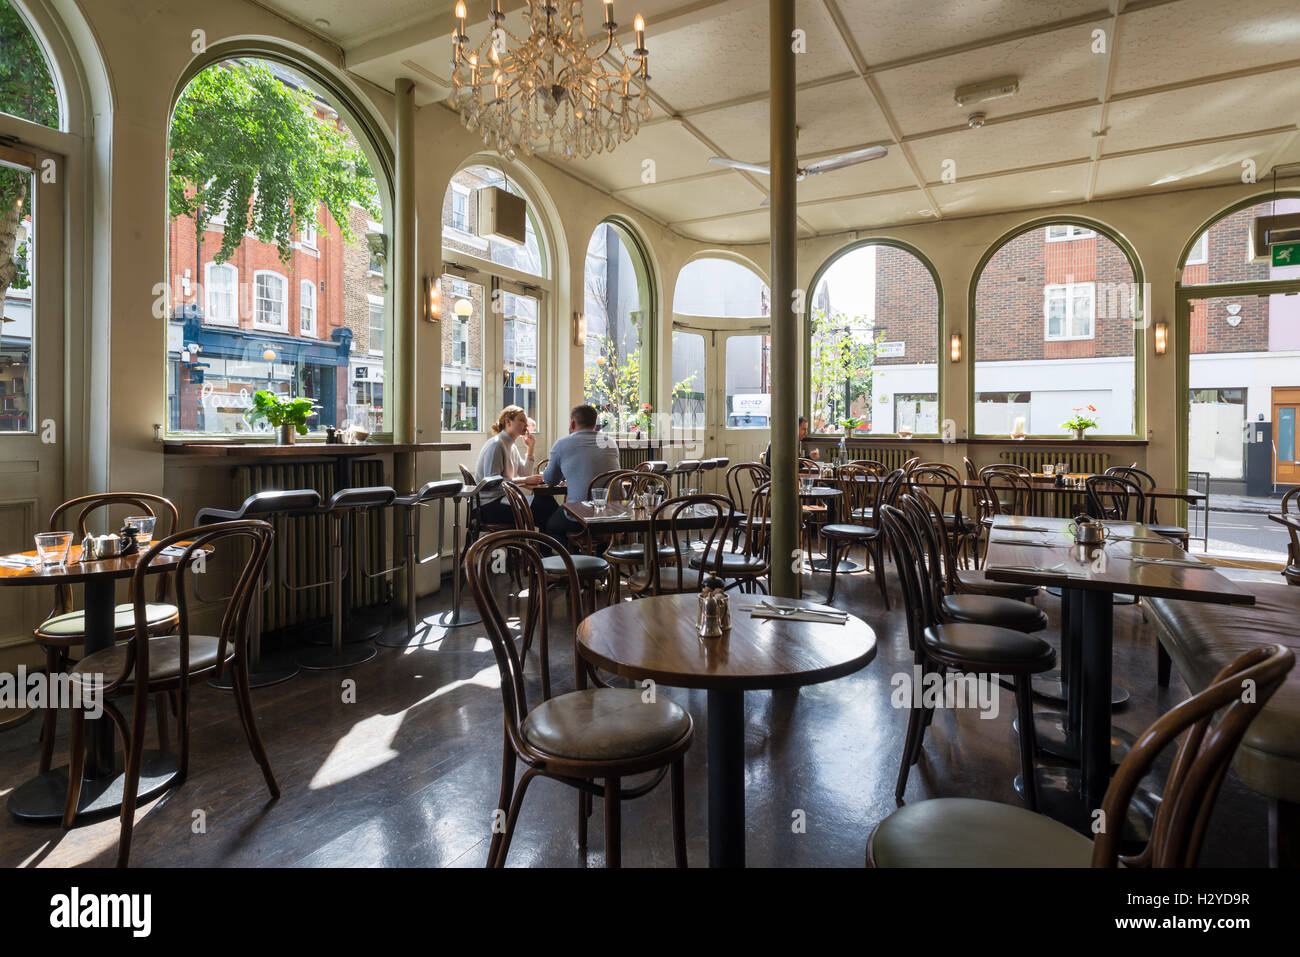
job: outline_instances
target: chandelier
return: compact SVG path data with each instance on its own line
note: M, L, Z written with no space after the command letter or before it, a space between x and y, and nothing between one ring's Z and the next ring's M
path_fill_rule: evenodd
M649 78L644 19L639 13L634 22L636 45L630 56L617 38L612 0L604 0L604 36L588 39L584 26L582 0L526 0L527 41L506 30L500 0L490 0L491 30L475 49L469 49L465 25L467 10L464 0L458 0L454 11L460 25L453 37L452 63L453 103L467 128L480 134L485 144L513 160L517 150L531 156L538 148L567 159L610 150L634 136L650 113L647 84ZM607 64L606 57L612 54L617 63Z

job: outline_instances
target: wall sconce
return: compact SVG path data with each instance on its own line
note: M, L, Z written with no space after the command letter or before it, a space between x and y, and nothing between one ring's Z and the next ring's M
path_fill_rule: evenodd
M433 322L439 321L441 317L442 306L440 285L436 279L426 276L424 280L425 293L424 300L424 316L426 320Z
M1166 354L1167 348L1167 337L1168 327L1166 321L1157 321L1154 326L1154 351L1156 355L1162 356Z
M585 346L586 332L585 315L576 311L573 315L572 333L573 339L573 345L578 347Z
M962 353L962 338L961 333L951 333L950 342L950 356L951 362L956 363L961 361Z

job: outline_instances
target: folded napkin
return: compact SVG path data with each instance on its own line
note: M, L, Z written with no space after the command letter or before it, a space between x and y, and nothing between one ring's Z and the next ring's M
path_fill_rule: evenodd
M186 551L185 547L174 545L163 548L159 554L171 557L181 557Z
M0 565L16 568L34 567L40 564L40 558L36 556L28 556L20 554L15 554L0 558Z
M1142 564L1150 564L1191 568L1208 569L1213 567L1196 560L1187 560L1172 558L1140 557L1134 557L1132 562Z
M990 544L1001 544L1019 546L1052 547L1056 547L1065 543L1047 542L1035 540L1009 539L990 539Z
M1010 565L1001 565L987 566L985 570L1002 571L1011 571L1036 574L1055 577L1080 578L1089 578L1088 571L1081 569L1066 569L1064 565L1060 564L1046 569L1034 566Z
M786 613L776 609L752 608L749 613L752 618L757 618L777 620L786 620L843 625L847 623L847 617L841 617L817 612L813 610L798 610Z
M1178 544L1169 539L1161 537L1147 536L1135 536L1113 535L1107 539L1111 541L1128 541L1138 543L1163 544Z
M1015 524L1002 525L997 527L998 531L1005 532L1051 532L1057 530L1053 528Z

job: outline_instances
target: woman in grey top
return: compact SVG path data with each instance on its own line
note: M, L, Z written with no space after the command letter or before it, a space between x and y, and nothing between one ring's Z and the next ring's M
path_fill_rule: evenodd
M520 406L512 405L505 408L492 428L493 434L484 444L480 452L474 472L478 480L499 475L522 487L530 487L541 483L541 476L529 474L526 459L521 462L515 450L515 442L528 432L528 416ZM481 521L493 524L510 524L513 520L513 513L504 498L504 493L498 489L481 493L479 515Z

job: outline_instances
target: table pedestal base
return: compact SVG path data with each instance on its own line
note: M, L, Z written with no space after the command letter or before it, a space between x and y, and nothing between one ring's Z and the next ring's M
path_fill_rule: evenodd
M64 766L49 771L23 784L8 798L8 811L21 821L33 823L57 823L62 820L68 789L68 767ZM78 808L78 819L105 816L120 810L125 779L121 754L115 756L114 770L111 776L83 780ZM179 771L178 758L170 753L146 749L142 758L137 806L158 795L171 786Z
M1034 695L1056 704L1065 704L1067 700L1066 691L1058 670L1047 674L1033 676L1031 682ZM1116 707L1126 704L1131 694L1124 688L1112 685L1111 692L1111 706ZM1014 692L1015 688L1013 678L1001 677L998 682L1008 690Z
M1040 752L1074 763L1078 762L1078 744L1069 738L1066 726L1068 716L1059 712L1039 712L1034 717L1036 747ZM1120 728L1111 726L1111 764L1118 766L1136 741L1136 736ZM1013 723L1013 729L1019 733L1019 724L1017 718Z
M439 627L446 629L459 627L481 623L482 619L476 611L458 610L444 611L430 620Z
M848 558L840 558L837 565L837 574L849 574L861 571L866 567L864 564ZM830 560L824 557L809 561L809 566L813 571L826 573L830 572Z
M744 738L744 692L736 690L708 690L707 697L708 778L709 808L709 867L743 867L745 863Z
M378 652L372 644L366 644L347 644L337 652L332 648L324 648L307 651L299 656L298 663L305 670L333 670L351 667L374 658Z

